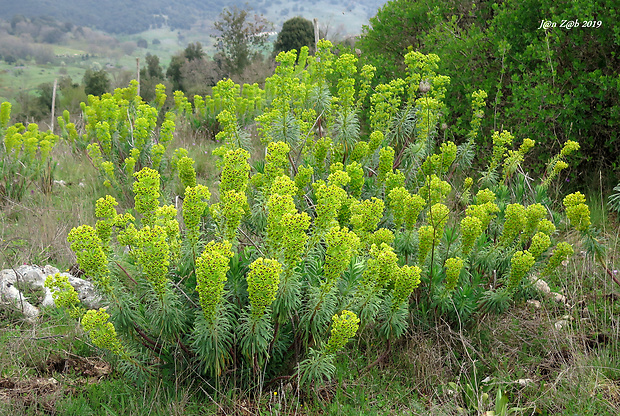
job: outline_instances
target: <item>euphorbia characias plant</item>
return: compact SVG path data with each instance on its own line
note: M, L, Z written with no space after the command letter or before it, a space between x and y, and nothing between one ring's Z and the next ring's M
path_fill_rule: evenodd
M86 324L115 352L123 351L146 367L152 364L198 367L202 373L215 378L229 377L252 386L262 386L267 377L298 377L302 385L331 378L337 353L352 336L375 339L387 346L406 333L412 314L432 325L432 315L442 314L449 323L462 322L502 310L519 300L529 274L549 274L573 252L568 243L558 243L550 207L534 194L522 194L517 201L510 189L523 175L520 168L534 143L527 139L514 151L511 132L493 133L494 152L483 175L466 177L479 126L476 121L484 112L484 91L472 94L473 125L464 144L436 143L449 79L437 74L438 56L410 52L406 58L410 77L372 88L372 67L357 68L357 57L347 54L335 57L328 41L321 41L316 56L301 55L307 66L295 63L295 52L281 53L276 74L266 81L266 111L257 118L265 163L248 164L252 151L239 133L238 90L231 82L218 84L222 147L213 153L220 156L221 179L217 199L201 182L185 149L177 149L170 163L175 165L185 186L180 224L174 207L162 205L161 169L145 166L143 148L128 154L125 171L132 173L136 217L116 212L114 200L106 198L97 203L98 227L82 226L71 231L69 237L81 267L101 288L109 304L108 317L92 311ZM104 163L109 139L127 133L116 112L120 105L133 106L140 121L135 143L149 140L150 110L128 92L129 104L114 98L92 99L89 134L101 136L101 145L91 147L92 158ZM571 224L585 233L590 225L588 208L581 194L571 194L563 201ZM214 103L198 99L194 111L181 94L176 94L178 117L207 110ZM368 99L371 106L367 132L359 129L362 103ZM410 134L403 136L396 118L406 117ZM565 160L575 145L568 143L553 165ZM362 85L355 85L357 72L362 73Z

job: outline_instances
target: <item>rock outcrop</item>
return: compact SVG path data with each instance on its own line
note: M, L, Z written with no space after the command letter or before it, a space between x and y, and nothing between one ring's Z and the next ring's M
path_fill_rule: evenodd
M27 320L34 320L40 314L39 307L51 307L55 306L51 291L44 286L45 281L48 275L54 275L57 273L67 277L69 282L77 292L80 300L85 307L89 309L95 309L101 307L102 299L91 282L76 277L68 273L62 273L56 268L49 265L42 267L32 265L23 265L15 269L7 269L0 271L0 302L7 305L23 313ZM29 302L20 288L24 290L29 289L30 291L37 290L45 294L37 307Z

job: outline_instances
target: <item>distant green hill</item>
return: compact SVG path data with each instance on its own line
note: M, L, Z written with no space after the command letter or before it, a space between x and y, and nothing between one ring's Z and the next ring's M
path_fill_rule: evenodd
M318 17L321 22L336 30L339 24L345 25L367 21L386 0L255 0L249 3L245 0L65 0L20 0L12 1L0 1L0 19L18 24L20 19L50 16L64 23L90 27L114 34L135 34L153 28L166 26L174 30L189 29L191 25L201 19L214 20L225 7L237 6L243 9L247 4L259 13L270 14L271 20L278 24L288 18L298 15L308 18ZM352 33L359 33L357 26ZM345 26L344 32L349 32Z
M41 16L51 16L63 22L69 22L76 25L93 27L111 33L138 33L153 27L158 27L166 25L174 29L186 29L194 22L196 18L217 16L224 7L228 6L245 4L244 0L134 0L130 1L122 0L21 0L17 1L0 1L0 15L6 20L18 23L21 15L31 18Z

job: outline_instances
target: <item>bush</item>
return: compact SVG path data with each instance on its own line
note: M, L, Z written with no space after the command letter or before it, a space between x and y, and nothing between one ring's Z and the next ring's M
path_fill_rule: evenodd
M381 340L386 349L405 334L412 317L429 326L439 317L455 325L470 324L490 313L501 313L513 302L523 298L534 276L548 274L573 252L570 244L556 241L557 205L546 195L549 184L566 165L567 157L580 146L571 141L550 161L547 176L535 184L522 171L522 162L535 143L527 138L514 149L514 137L507 131L493 133L493 159L476 181L469 175L481 122L477 115L484 104L484 93L476 93L468 142L460 146L438 139L450 79L438 74L438 56L411 52L405 56L409 76L370 88L375 68L363 67L361 84L355 87L356 57L350 54L333 55L330 42L320 41L316 57L308 58L308 51L280 53L276 74L265 82L268 106L258 118L260 138L266 146L264 160L253 171L249 165L249 143L239 139L239 128L233 99L218 116L221 129L219 202L209 204L210 190L194 181L185 189L181 228L174 207L160 204L160 174L146 167L137 173L133 186L136 216L117 213L113 197L101 198L96 205L97 225L74 228L68 236L81 268L96 282L108 301L108 310L88 311L81 320L94 343L115 353L128 373L137 378L196 370L218 382L260 388L274 377L296 378L299 385L315 386L333 377L335 356L354 335ZM569 222L582 232L589 232L589 212L581 194L571 194L564 201ZM359 109L369 94L371 105L370 134L360 131ZM179 95L178 108L188 109Z
M620 96L617 82L620 33L616 26L605 23L601 15L613 20L617 13L611 1L590 2L586 1L559 2L547 0L507 1L499 3L459 0L448 2L427 2L394 0L385 4L370 21L358 45L366 62L377 65L379 79L384 80L406 74L406 68L401 64L410 44L423 53L433 52L440 56L439 71L452 79L452 87L447 95L446 133L460 142L467 134L470 96L477 90L484 90L489 96L489 109L484 111L487 117L483 119L481 143L490 148L492 143L482 140L502 126L523 136L535 139L539 144L528 164L541 172L546 161L568 140L580 141L579 159L572 174L584 182L586 172L613 169L617 177L620 153L618 135ZM545 21L556 25L548 28L540 28ZM561 27L562 21L570 27Z
M10 102L1 102L0 108L0 203L10 200L14 202L20 202L30 186L37 185L42 192L50 193L53 183L53 175L56 164L52 159L51 154L52 149L60 138L49 131L45 132L39 131L37 124L31 123L25 126L21 123L10 125L11 107Z

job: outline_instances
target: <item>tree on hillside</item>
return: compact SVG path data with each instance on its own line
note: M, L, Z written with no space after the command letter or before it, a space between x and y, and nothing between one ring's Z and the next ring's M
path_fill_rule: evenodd
M277 39L274 45L274 49L273 54L276 55L280 52L294 49L298 51L304 46L308 46L312 50L314 47L314 28L312 22L302 17L298 16L290 19L283 23L282 28L278 35Z
M184 51L184 55L187 60L190 61L202 59L205 55L205 53L202 48L202 46L200 42L195 42L197 43L192 43L188 44L188 45Z
M140 70L141 94L142 98L147 102L153 100L155 97L155 86L164 81L164 74L158 56L147 53L146 58L145 56L147 66Z
M218 32L218 34L214 36L216 40L216 48L221 54L223 58L225 68L229 75L242 73L245 68L249 65L256 55L260 53L260 48L264 47L268 37L267 32L273 26L264 17L255 14L251 17L250 10L244 9L240 9L235 6L232 10L227 8L223 10L218 19L213 25Z
M99 96L109 91L110 89L110 80L108 75L106 71L103 69L96 71L89 69L85 72L82 83L83 83L85 92L88 95L92 95Z

